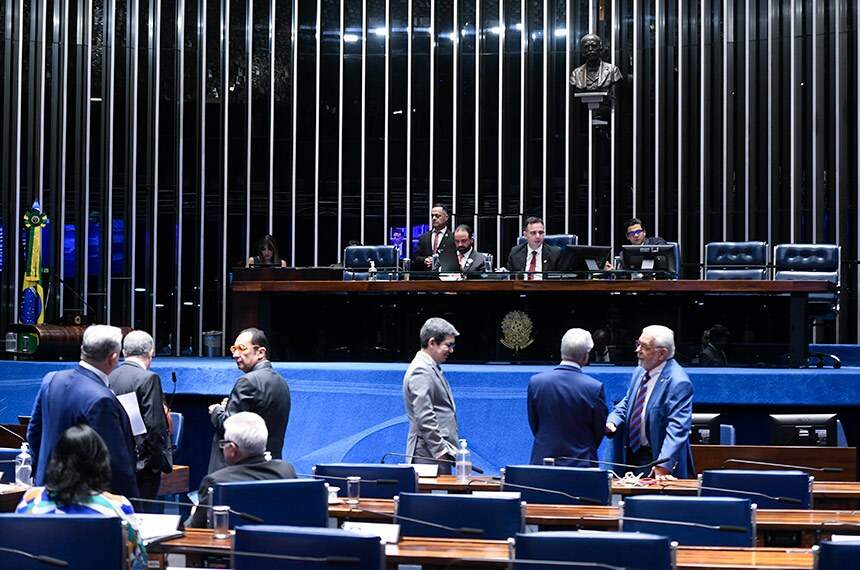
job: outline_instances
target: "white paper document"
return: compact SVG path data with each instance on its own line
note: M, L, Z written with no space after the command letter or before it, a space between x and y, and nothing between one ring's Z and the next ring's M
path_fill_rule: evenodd
M377 536L385 543L396 544L399 540L400 524L377 523L357 522L346 521L342 525L342 529L350 531Z
M142 541L146 544L167 538L182 536L182 532L177 530L180 521L181 515L161 514L136 513L135 518L137 519L140 536Z
M398 464L400 465L411 466L415 468L416 474L420 477L428 477L430 478L437 477L438 471L438 464L419 464L415 463L413 464Z
M131 392L117 397L129 417L131 429L134 436L145 434L147 430L144 424L141 414L136 396L134 392Z

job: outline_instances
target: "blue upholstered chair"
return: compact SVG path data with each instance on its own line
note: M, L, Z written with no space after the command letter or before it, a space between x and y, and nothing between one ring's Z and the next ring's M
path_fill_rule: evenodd
M758 241L749 241L745 242L714 242L706 244L704 279L709 280L723 280L727 279L750 280L763 280L767 278L767 243Z
M587 501L580 501L572 497L584 497L592 499L603 505L611 505L611 475L608 471L596 468L582 468L551 466L521 465L511 465L503 468L501 486L503 491L519 491L523 500L528 503L549 504L595 504ZM558 491L556 493L524 488L522 486Z
M373 261L377 271L377 278L381 280L392 280L397 278L397 272L399 268L399 251L397 247L392 245L368 245L366 246L349 246L345 248L343 261L344 265L344 271L343 276L344 280L367 280L371 261Z
M809 298L813 317L820 318L832 318L838 313L839 303L840 267L841 247L830 244L782 244L776 246L774 252L775 280L820 280L834 283L837 290L833 293L810 293Z
M17 549L32 554L45 555L66 561L72 570L93 568L117 570L126 568L126 547L120 518L95 515L26 515L0 514L0 547ZM0 568L22 570L44 570L52 566L14 554L0 552Z
M817 545L812 547L814 559L813 568L816 570L843 570L857 567L858 561L860 561L860 541L846 541L842 542L822 541Z
M813 477L802 471L766 471L726 469L722 470L707 470L699 476L700 485L699 496L711 496L734 497L749 499L761 509L810 509L811 505Z
M545 235L544 242L550 245L564 249L565 245L578 245L578 236L574 234L554 234L552 235ZM522 236L518 238L517 244L524 244L527 240Z
M310 560L267 559L262 557L234 555L234 570L279 570L321 568L328 570L383 570L385 566L384 546L378 537L337 529L288 526L254 525L243 525L236 528L234 548L235 552L262 553L283 556L305 557L315 559L322 559L317 562ZM329 557L349 557L357 560L340 563L334 560L324 560Z
M359 476L362 480L360 484L360 497L367 498L390 499L401 493L418 493L418 477L413 466L345 463L337 464L320 464L313 467L313 473L316 478L323 479L330 485L339 488L338 496L347 496L347 486L345 478L352 476Z
M734 426L729 424L720 424L720 445L736 445L736 430Z
M184 426L184 418L183 414L175 412L170 412L170 415L172 423L171 444L175 454L181 446Z
M580 531L551 531L519 534L511 542L512 558L536 561L582 562L604 564L621 567L630 570L669 570L675 567L674 561L676 545L665 536L641 533ZM552 566L514 563L513 567L517 570L532 570L536 568Z
M404 493L395 498L395 522L401 525L401 536L411 536L445 538L463 538L499 540L513 536L524 529L524 504L517 498L487 498L468 495L446 495L419 493ZM456 528L480 529L482 533L466 533L439 528L407 520L400 517L407 517Z
M622 518L620 524L620 530L627 532L642 532L663 535L682 545L691 546L726 546L749 547L755 546L756 534L754 500L729 497L686 497L647 495L631 497L621 503ZM727 525L744 528L747 532L740 532L733 530L719 530L683 525L668 524L674 521L712 525ZM664 522L654 523L629 519L652 519Z
M0 448L0 482L7 483L14 483L15 479L15 458L20 453L20 449L8 448Z
M312 479L293 479L287 480L245 481L215 484L213 494L213 505L226 505L235 510L259 517L267 524L324 527L328 524L328 492L324 481ZM245 522L235 515L230 514L230 528Z

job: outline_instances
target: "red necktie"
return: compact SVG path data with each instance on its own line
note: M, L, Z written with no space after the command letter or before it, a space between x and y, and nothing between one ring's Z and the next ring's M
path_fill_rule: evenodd
M432 250L433 250L433 253L436 253L439 243L439 238L441 234L442 233L438 231L434 231Z
M460 268L463 269L464 261L464 256L462 253L458 252L458 260Z
M534 280L534 272L536 271L538 250L532 250L532 257L528 269L529 275L527 280Z
M629 428L628 433L629 447L634 453L638 451L641 446L641 424L648 384L650 379L649 373L645 372L640 385L635 403L628 421Z

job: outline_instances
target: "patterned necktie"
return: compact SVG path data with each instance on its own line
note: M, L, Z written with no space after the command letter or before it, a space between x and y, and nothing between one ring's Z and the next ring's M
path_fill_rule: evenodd
M432 249L433 253L436 253L439 243L439 238L441 234L442 233L438 231L434 231Z
M536 271L537 259L538 250L532 250L532 257L528 269L529 275L527 280L534 280L534 272Z
M629 448L635 453L641 448L641 427L643 411L645 406L645 400L650 379L650 374L646 371L641 382L631 414L629 417L629 428L628 432L629 436Z

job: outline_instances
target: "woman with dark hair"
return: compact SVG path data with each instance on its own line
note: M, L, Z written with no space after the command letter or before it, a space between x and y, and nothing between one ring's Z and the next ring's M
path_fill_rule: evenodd
M140 538L132 506L125 497L106 492L111 480L111 470L107 447L97 432L87 425L76 425L65 430L56 443L46 469L44 487L32 487L26 492L15 512L25 514L99 514L107 516L118 516L126 523L129 558L129 567L135 570L147 568L147 556Z
M277 245L275 239L270 235L265 235L259 242L256 256L248 258L247 267L265 267L269 266L282 267L286 267L286 262L280 258Z

